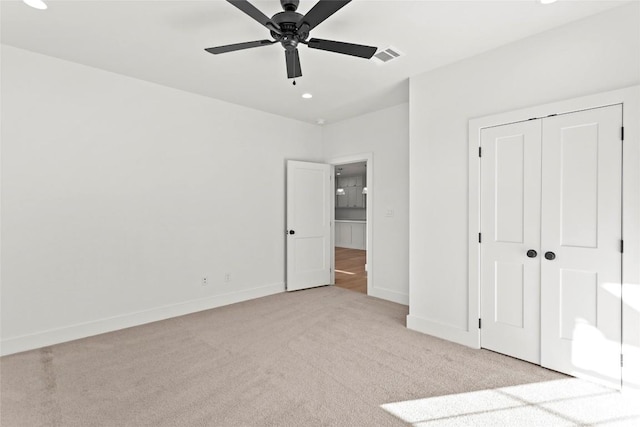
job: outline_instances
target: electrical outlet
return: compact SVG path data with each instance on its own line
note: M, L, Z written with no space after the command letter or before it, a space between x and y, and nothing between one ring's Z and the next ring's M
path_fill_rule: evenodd
M202 286L207 286L208 284L208 278L207 276L203 276L201 282Z
M231 280L231 275L230 273L226 273L224 277L224 281L226 282L230 282Z

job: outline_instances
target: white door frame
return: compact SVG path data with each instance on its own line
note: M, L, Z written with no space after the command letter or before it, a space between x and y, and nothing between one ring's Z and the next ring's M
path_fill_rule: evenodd
M374 290L374 283L373 242L374 238L373 231L373 203L375 190L373 168L373 152L352 155L332 159L327 162L334 167L345 164L366 162L367 166L366 178L367 186L366 217L366 245L367 291L367 295L376 296ZM335 197L333 197L332 210L332 247L335 249L335 216L334 218L335 208ZM331 283L335 285L335 251L334 249L331 254L332 270ZM335 194L335 188L336 184L334 179L334 185L333 194Z
M478 323L480 308L480 244L478 240L480 229L480 159L478 154L481 129L536 118L542 118L555 114L572 112L618 104L623 104L623 122L624 130L622 183L623 187L623 225L622 236L624 243L622 277L623 329L622 344L624 359L623 374L623 388L640 389L640 288L640 216L640 121L640 85L627 88L518 110L470 120L469 129L468 176L469 180L468 267L468 326L463 343L472 347L480 348L480 329Z

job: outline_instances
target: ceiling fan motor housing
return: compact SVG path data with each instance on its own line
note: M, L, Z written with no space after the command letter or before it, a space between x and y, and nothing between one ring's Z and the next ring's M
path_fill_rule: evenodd
M281 5L284 11L296 11L298 7L299 3L299 0L280 0Z
M271 30L271 34L273 38L281 43L285 49L291 49L296 47L299 42L304 42L309 35L308 30L304 30L306 26L302 22L304 15L301 14L294 11L287 11L285 10L274 15L271 19L274 23L278 25L282 34L278 34Z

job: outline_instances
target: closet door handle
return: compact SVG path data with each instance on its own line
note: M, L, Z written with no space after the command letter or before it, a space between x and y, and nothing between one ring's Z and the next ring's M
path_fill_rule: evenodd
M537 257L537 252L535 250L531 249L526 252L528 253L526 253L529 258L533 258Z
M555 253L550 251L549 251L545 253L544 257L548 260L554 260L556 257Z

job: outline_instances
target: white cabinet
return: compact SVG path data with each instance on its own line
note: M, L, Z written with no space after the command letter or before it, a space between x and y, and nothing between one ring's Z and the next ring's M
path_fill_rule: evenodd
M335 224L335 246L341 247L345 247L344 245L351 241L351 227L349 223L340 222L336 221Z
M360 176L349 176L339 177L338 180L338 185L344 188L345 187L362 187L363 185L363 176L359 175Z
M356 249L366 250L366 223L352 223L351 226L352 233L351 234L353 247Z
M362 192L362 187L348 187L345 189L346 195L346 207L364 208L364 200Z
M366 222L336 221L335 224L335 246L339 247L355 249L366 250Z
M364 179L365 178L361 175L357 175L359 176L350 176L340 177L338 178L338 182L339 186L344 187L363 187Z
M345 188L345 193L341 195L336 195L336 207L339 208L344 208L348 207L348 197Z
M337 184L337 188L341 188L345 191L343 195L336 195L336 208L365 208L365 198L362 193L364 186L363 187L364 177L362 176L346 176L344 177L338 177Z

